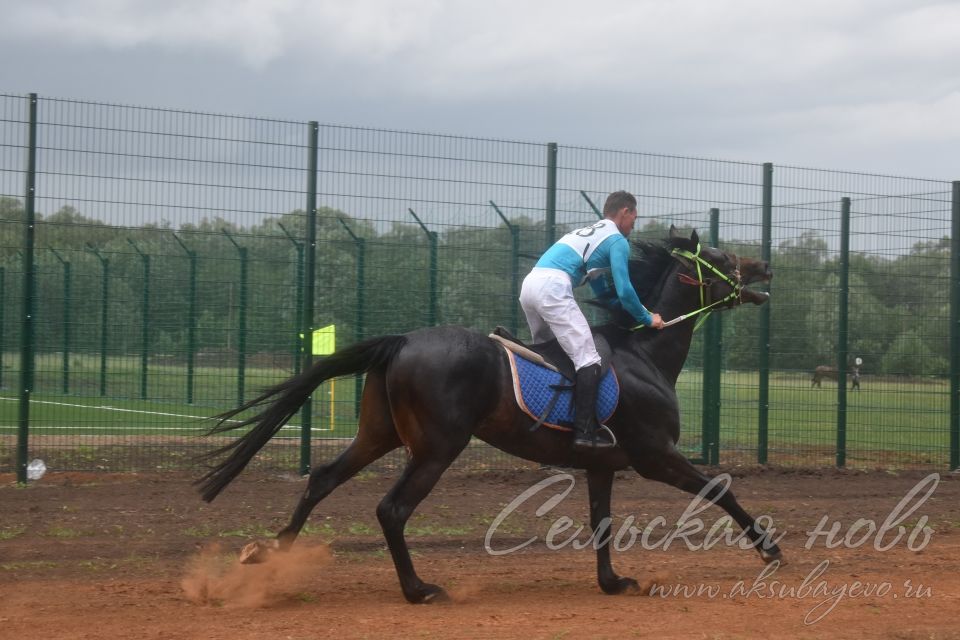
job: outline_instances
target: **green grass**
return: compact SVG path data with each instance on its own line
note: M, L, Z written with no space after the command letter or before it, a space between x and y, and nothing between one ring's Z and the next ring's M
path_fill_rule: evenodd
M19 536L23 534L26 530L26 526L18 526L20 527L4 528L0 529L0 540L10 540Z
M53 525L47 529L47 531L42 535L49 537L64 539L69 539L83 537L89 534L71 528L58 525Z
M347 528L348 533L352 535L362 536L365 535L373 535L379 533L368 525L364 523L351 523Z
M458 537L468 535L473 532L473 528L469 526L454 526L427 524L415 525L408 524L405 530L406 534L411 537Z
M7 571L33 570L40 569L49 569L56 568L60 566L58 563L50 561L20 561L16 562L12 562L0 563L0 569Z
M260 525L242 527L237 529L224 530L218 529L209 524L205 524L200 526L189 527L181 531L184 535L195 538L211 538L215 537L224 538L273 538L274 532Z
M901 451L946 451L949 443L949 386L945 380L881 380L864 378L860 391L847 391L847 449ZM770 379L768 435L771 447L789 448L816 447L835 448L837 439L837 387L835 382L824 381L822 388L811 388L809 374L773 373ZM721 450L734 446L755 449L758 438L758 375L754 372L727 372L722 375L721 406ZM688 452L699 448L702 398L701 374L698 370L682 373L677 386L682 418L681 446Z
M76 468L98 468L98 440L70 440L75 436L198 436L214 423L202 419L232 408L237 405L237 374L235 368L197 367L194 379L194 403L186 403L186 367L151 364L148 369L148 400L139 400L140 362L136 356L108 358L107 395L99 394L100 364L98 356L71 356L70 393L63 394L61 362L57 355L45 354L37 357L37 379L30 409L31 436L59 436L72 450ZM849 452L866 451L905 452L935 462L945 458L949 443L949 391L946 379L877 379L865 375L860 392L847 392L847 444ZM808 372L775 372L771 374L768 434L770 450L801 453L812 450L833 451L837 440L837 387L834 381L824 381L821 389L811 388ZM758 373L726 371L722 374L720 439L722 458L730 459L725 452L740 451L749 459L758 442ZM353 377L326 383L313 395L312 437L353 437L356 427ZM681 410L681 451L694 458L701 454L702 371L690 369L681 374L677 387ZM19 404L15 392L17 355L7 353L4 362L4 391L0 392L0 436L16 436ZM280 369L248 367L245 373L245 399L252 398L260 390L288 377L291 372ZM301 430L299 414L280 432L279 437L299 438Z
M194 374L193 403L187 403L187 377L185 366L148 366L148 400L140 399L140 362L136 357L112 357L107 361L106 395L100 395L100 364L97 356L72 356L68 392L63 392L62 372L58 357L47 354L37 357L36 378L30 411L30 430L32 435L145 435L198 436L215 423L203 419L233 408L239 404L236 368L197 367ZM351 377L322 384L314 395L312 430L316 437L352 437L356 431L354 394L356 385ZM7 389L0 393L0 436L17 434L19 400L12 389L19 374L12 370L9 357L5 360L4 383ZM253 398L262 390L290 376L290 371L248 367L244 376L244 401ZM280 436L298 437L301 429L299 415L281 431Z
M84 396L98 395L101 387L101 360L97 354L72 354L69 358L68 388L64 390L62 356L58 354L38 353L35 357L34 388L36 392ZM238 375L236 365L223 367L195 366L193 400L197 405L208 406L231 405L236 400ZM141 362L139 356L109 356L106 361L106 389L108 397L136 398L141 396ZM185 364L169 365L147 362L147 398L186 401L187 373ZM260 390L292 375L292 371L276 368L254 367L247 365L244 374L244 385L250 398ZM18 378L19 358L17 353L4 353L4 387L16 386Z
M327 541L335 539L337 535L336 529L330 524L326 522L318 525L307 523L301 531L301 536L318 536Z

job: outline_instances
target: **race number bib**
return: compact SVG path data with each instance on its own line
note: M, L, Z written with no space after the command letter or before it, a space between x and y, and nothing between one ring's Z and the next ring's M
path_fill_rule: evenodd
M575 230L563 236L558 242L568 245L575 250L585 263L602 242L612 235L620 233L613 221L609 220L604 220L589 226Z

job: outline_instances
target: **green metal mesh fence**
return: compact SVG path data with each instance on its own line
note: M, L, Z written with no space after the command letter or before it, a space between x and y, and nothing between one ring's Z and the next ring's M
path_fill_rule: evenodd
M305 328L331 327L336 345L435 324L459 324L486 332L499 324L528 335L516 300L520 281L550 240L576 226L595 221L607 193L623 188L635 193L639 202L638 236L663 238L671 224L698 230L705 243L715 232L722 248L758 258L767 250L775 272L771 304L715 316L697 336L677 388L683 413L682 451L703 462L878 466L950 465L949 353L951 197L950 183L792 168L629 152L322 125L311 149L312 124L42 98L37 105L34 337L29 346L34 366L28 424L23 424L21 372L29 97L0 95L0 472L15 469L17 433L29 430L29 454L58 469L150 470L193 466L192 455L210 447L198 418L228 409L299 370ZM360 379L327 382L315 395L307 424L290 424L258 460L261 465L294 470L306 429L314 460L327 457L355 432ZM860 358L859 390L847 392L845 412L836 387L841 295L841 199L850 198L847 377ZM474 467L510 467L517 463L484 446L471 447L462 464ZM316 245L312 314L307 300L309 220L315 219ZM310 159L316 153L316 212L309 211ZM816 366L834 367L819 387L810 388Z
M774 241L778 248L776 291L792 291L788 299L772 307L773 365L780 373L771 386L782 399L771 403L773 412L784 416L778 427L781 451L771 458L799 456L829 464L838 460L857 466L886 466L902 464L948 465L949 437L949 338L951 202L949 184L936 181L779 167L775 178ZM847 368L859 368L859 388L848 379L845 447L838 445L836 375L819 382L820 388L812 389L815 367L837 366L840 291L841 201L850 197L848 297L849 329ZM792 435L791 423L800 420L807 428Z

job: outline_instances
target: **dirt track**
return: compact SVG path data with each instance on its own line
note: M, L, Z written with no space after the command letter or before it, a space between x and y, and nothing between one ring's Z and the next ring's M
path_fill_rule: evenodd
M14 486L8 476L0 486L0 637L5 638L330 638L469 638L660 637L705 638L782 637L819 638L960 638L960 476L945 474L931 496L902 521L907 534L916 531L911 551L906 534L886 552L874 549L875 536L855 548L829 548L822 537L805 549L809 533L825 515L844 537L861 517L880 525L926 473L783 472L759 469L734 479L733 490L750 513L770 515L781 532L788 565L764 578L758 555L719 543L707 550L689 550L681 536L667 548L642 549L640 542L613 555L617 571L660 589L655 596L602 596L596 584L593 550L560 545L576 527L550 539L561 549L548 549L548 532L562 515L578 523L586 521L585 483L579 474L571 494L541 518L534 510L567 484L559 482L540 492L502 522L490 544L503 551L535 536L536 541L516 552L493 556L483 548L487 529L508 502L551 474L533 469L510 474L450 474L409 522L408 533L420 576L448 588L452 603L412 607L403 600L373 513L393 478L367 474L343 486L317 508L295 552L264 565L237 566L235 553L249 540L269 535L285 523L304 484L301 479L244 474L212 505L202 504L183 477L162 476L51 474L26 489ZM614 485L615 532L629 516L640 529L654 522L648 546L673 530L689 499L676 490L624 474ZM708 529L722 516L715 506L700 516ZM935 531L924 546L920 517ZM692 544L704 543L703 532L687 537ZM862 527L849 536L854 543L868 531ZM890 544L898 534L893 529L879 543ZM619 546L627 546L629 530L625 529ZM656 526L655 517L662 516L668 526Z

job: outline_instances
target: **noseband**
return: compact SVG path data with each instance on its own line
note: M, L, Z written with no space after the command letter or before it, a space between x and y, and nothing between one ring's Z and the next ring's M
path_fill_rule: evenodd
M690 260L696 267L697 275L696 279L685 274L680 274L679 278L682 283L700 287L700 308L692 312L683 315L665 324L667 326L699 314L703 314L695 326L695 330L699 328L714 307L735 299L742 302L741 298L743 286L740 271L739 256L732 274L725 274L701 256L701 245L697 243L696 253L677 248L672 250L671 255L676 258ZM709 290L715 280L703 277L703 271L704 267L715 274L719 280L730 286L731 290L729 294L721 299L708 303L705 290Z

